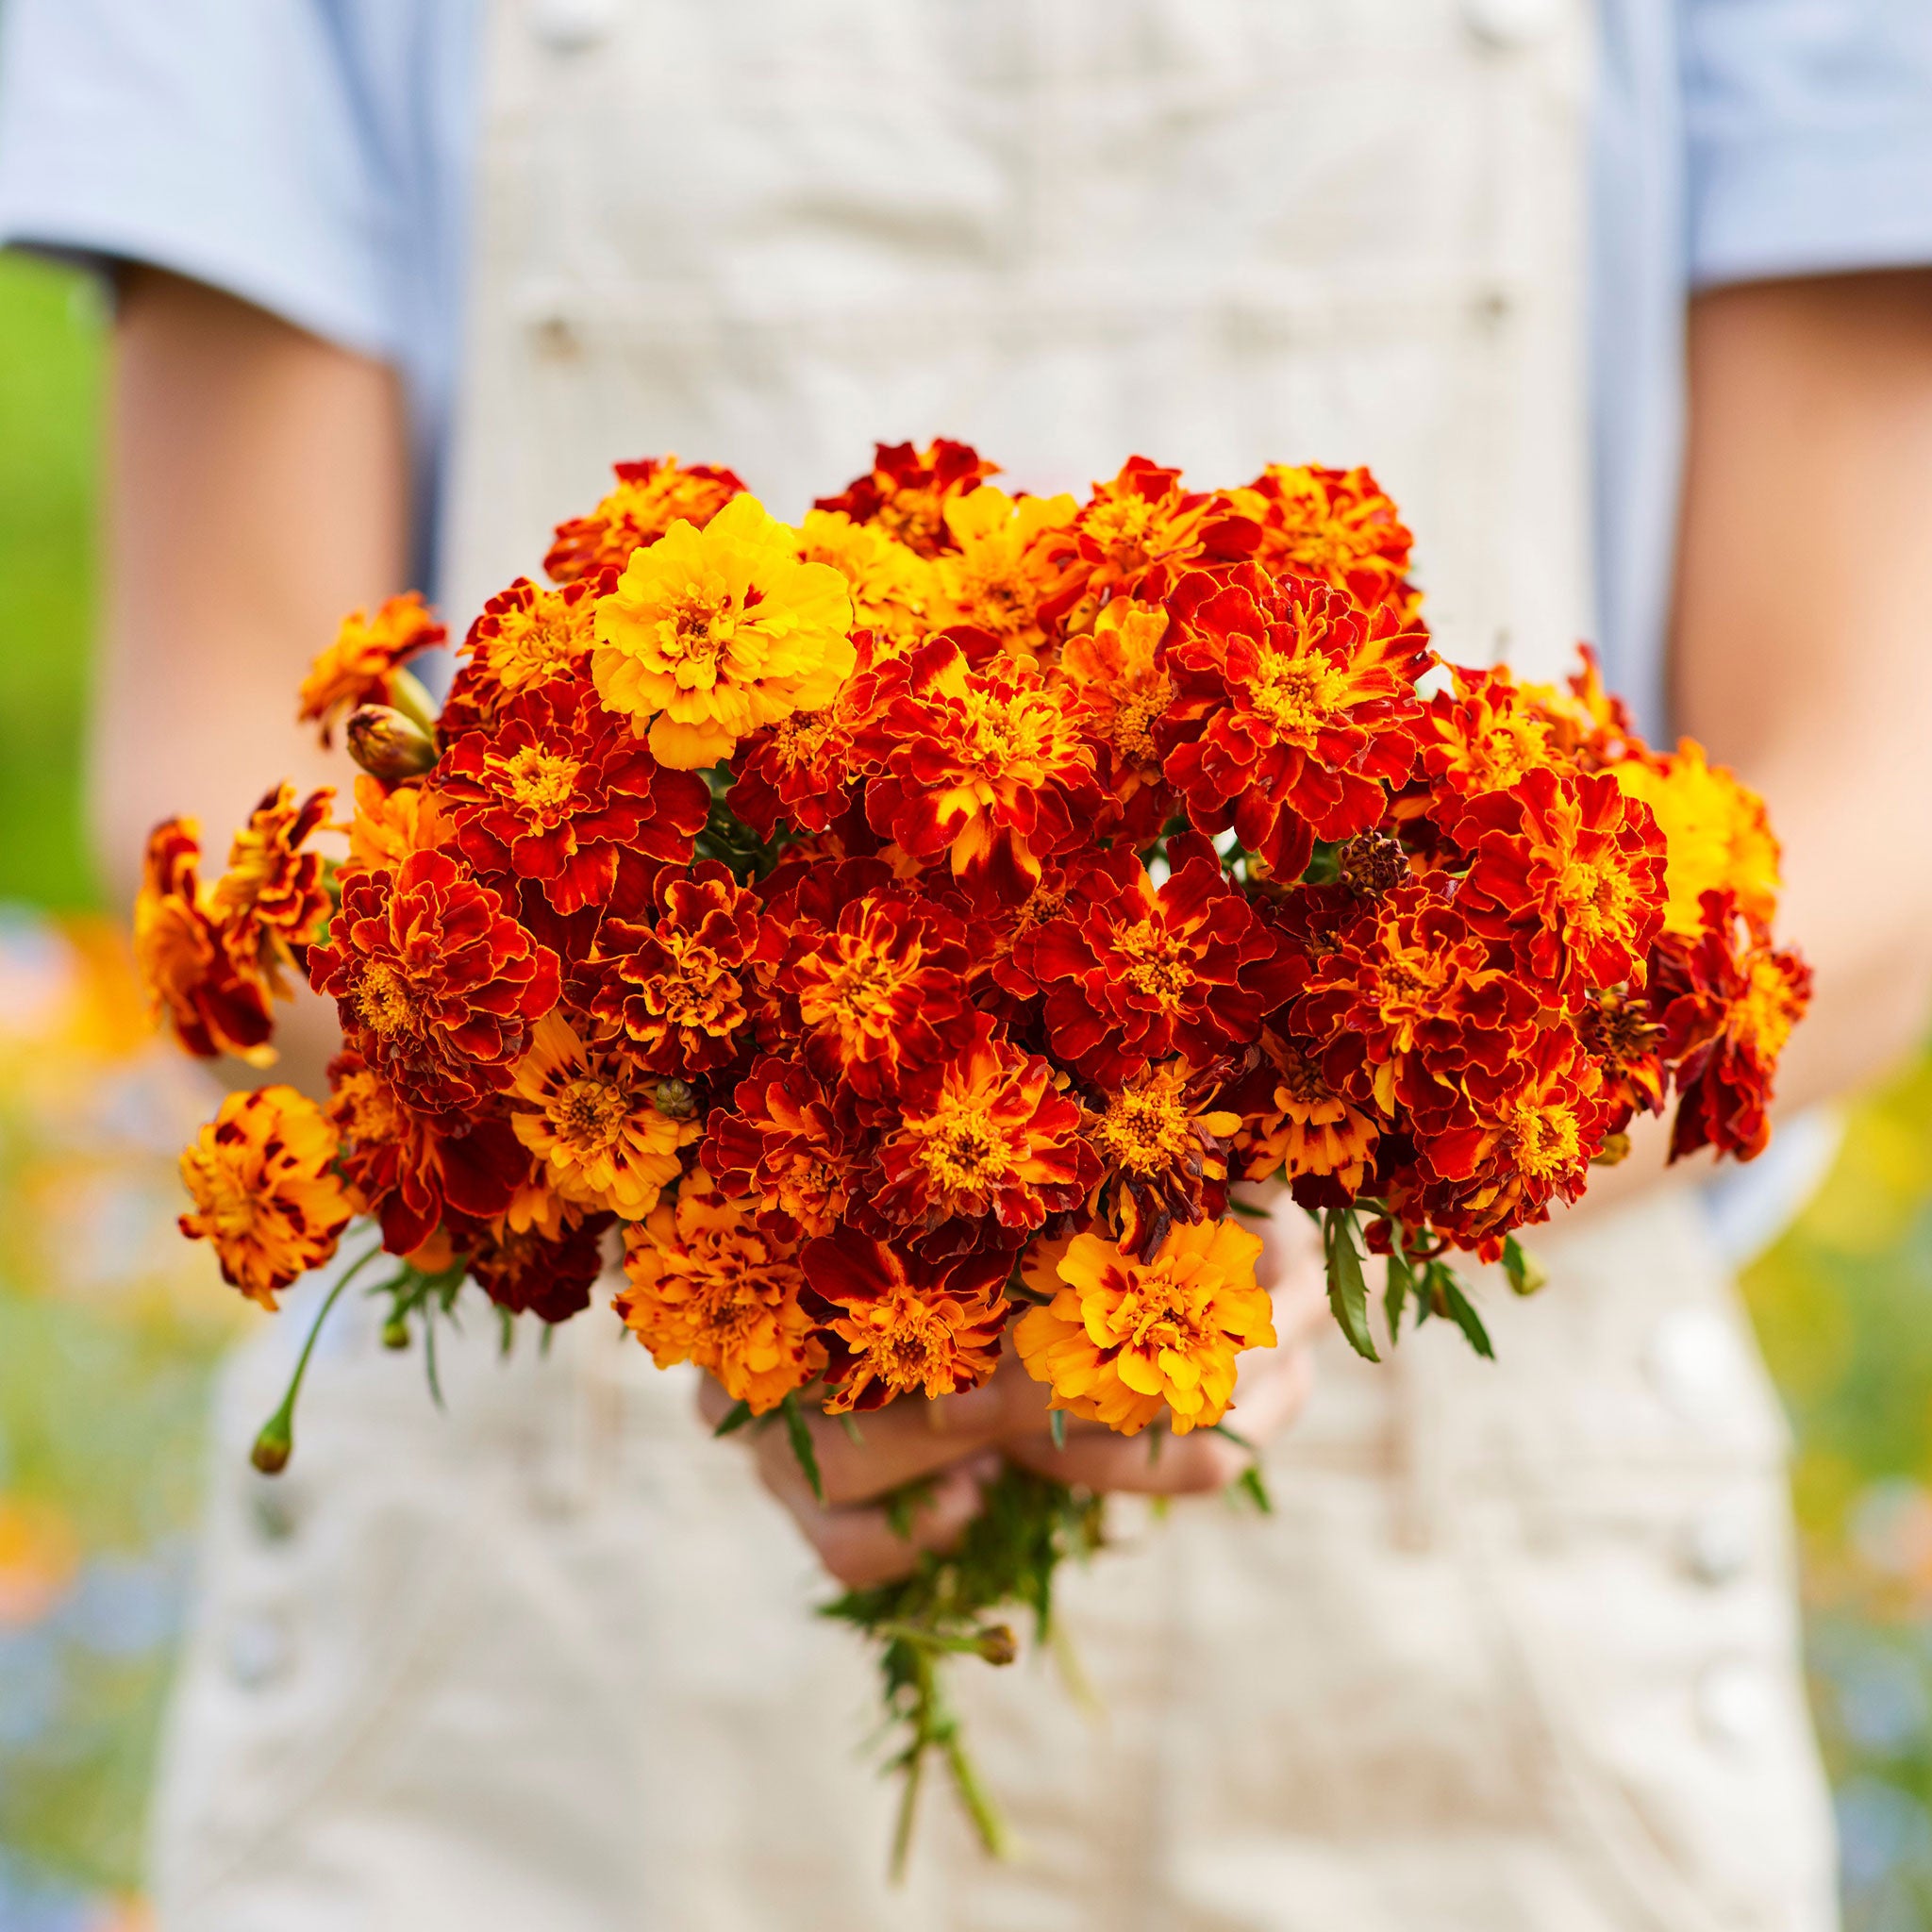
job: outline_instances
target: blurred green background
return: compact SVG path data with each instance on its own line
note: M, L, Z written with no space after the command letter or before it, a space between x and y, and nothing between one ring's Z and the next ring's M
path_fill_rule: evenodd
M138 1895L143 1801L188 1578L204 1411L213 1360L242 1317L198 1251L172 1238L175 1152L207 1100L194 1072L149 1041L87 853L78 789L90 633L104 314L89 282L48 266L0 256L0 1924L9 1932L128 1932L146 1922ZM1838 1167L1795 1229L1751 1271L1747 1289L1800 1441L1797 1478L1817 1710L1838 1788L1850 1932L1911 1932L1932 1924L1932 1058L1857 1110Z

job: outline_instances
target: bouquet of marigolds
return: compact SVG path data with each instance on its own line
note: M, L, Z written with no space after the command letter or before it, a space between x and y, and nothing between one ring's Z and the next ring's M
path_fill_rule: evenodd
M696 1361L736 1403L722 1427L785 1425L815 1483L805 1407L845 1417L979 1385L1009 1348L1054 1408L1126 1433L1226 1428L1241 1352L1275 1341L1230 1183L1282 1176L1321 1228L1333 1311L1354 1348L1374 1357L1364 1252L1386 1258L1385 1333L1438 1316L1490 1350L1450 1253L1497 1260L1521 1292L1537 1279L1514 1235L1626 1151L1625 1127L1675 1094L1671 1152L1758 1153L1776 1058L1807 997L1807 969L1771 937L1778 856L1759 801L1688 741L1668 754L1643 744L1590 661L1560 690L1437 659L1409 575L1410 535L1368 472L1275 466L1241 487L1199 491L1141 457L1084 499L1007 495L971 447L880 446L872 471L787 525L722 468L625 463L603 503L556 530L543 585L520 577L483 608L440 708L406 665L446 635L415 596L350 618L301 689L301 710L360 766L346 824L328 791L269 791L208 883L192 824L155 831L137 914L139 957L156 1004L190 1052L269 1061L273 1003L296 974L337 1001L344 1038L321 1107L284 1084L232 1094L183 1158L187 1235L212 1242L228 1281L268 1307L365 1217L375 1237L327 1296L385 1253L388 1340L433 1337L464 1293L555 1324L587 1309L607 1259L622 1255L615 1311L660 1366ZM1009 1657L1008 1606L1048 1620L1055 1566L1100 1540L1095 1498L1012 1469L957 1550L828 1607L875 1642L909 1805L929 1755L948 1765L990 1844L998 1827L961 1748L941 1666L954 1653ZM269 1471L288 1459L293 1388L255 1451Z

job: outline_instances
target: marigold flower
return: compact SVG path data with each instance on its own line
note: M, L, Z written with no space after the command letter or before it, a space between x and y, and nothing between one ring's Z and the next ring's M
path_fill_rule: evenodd
M559 680L581 681L588 674L596 602L615 587L618 573L612 567L567 583L558 590L546 590L521 576L487 602L460 648L463 658L443 708L441 723L445 736L489 727L504 703L521 692Z
M800 1241L830 1232L847 1214L856 1166L864 1139L843 1102L850 1090L825 1087L806 1064L762 1056L735 1089L731 1108L713 1108L700 1161L724 1192L752 1200L759 1224L791 1240Z
M608 708L632 718L660 763L691 771L726 758L739 739L798 711L822 708L855 665L852 604L844 577L827 565L799 561L797 532L774 521L754 497L738 495L701 530L689 523L676 524L656 544L634 553L615 589L597 603L591 669L599 695Z
M839 495L816 499L817 510L842 513L859 525L875 525L887 535L923 558L932 558L952 547L954 540L943 517L948 502L973 492L999 467L980 458L969 445L941 438L920 452L910 443L876 444L874 468Z
M1624 987L1599 989L1589 997L1577 1018L1578 1035L1594 1062L1611 1115L1608 1131L1621 1131L1639 1109L1653 1113L1662 1112L1668 1074L1664 1062L1662 1024L1654 1018L1647 1003Z
M868 675L875 659L875 639L864 631L855 633L857 670L824 709L799 711L741 741L731 760L735 780L725 799L726 808L766 840L774 838L782 824L794 830L820 835L841 818L858 819L862 827L862 809L853 794L858 781L877 768L874 758L860 752L855 738L873 722L880 703L878 681Z
M1160 658L1159 648L1169 625L1165 608L1122 597L1100 610L1091 634L1068 639L1060 655L1058 671L1066 691L1068 710L1076 726L1099 753L1109 814L1119 812L1119 837L1139 842L1152 840L1170 815L1172 793L1161 777L1161 754L1154 734L1174 698L1174 685Z
M874 1408L907 1393L934 1397L979 1385L995 1368L1008 1307L1001 1294L1011 1258L999 1251L940 1261L911 1261L899 1249L844 1226L807 1243L800 1257L808 1283L807 1307L818 1317L827 1348L826 1383L835 1391L824 1406L830 1415Z
M547 1168L550 1184L562 1198L591 1208L608 1208L627 1221L641 1220L656 1207L660 1191L675 1180L681 1169L678 1150L699 1139L701 1123L669 1119L654 1103L658 1081L624 1051L587 1046L560 1011L554 1009L536 1023L528 1051L513 1070L511 1124L522 1144Z
M239 963L226 945L197 876L200 849L193 821L171 818L156 827L146 846L142 880L134 908L134 948L137 970L157 1022L165 1015L184 1050L202 1058L231 1053L258 1066L274 1060L268 983L245 958Z
M1264 1089L1261 1107L1243 1121L1235 1138L1243 1180L1259 1181L1278 1174L1290 1181L1303 1176L1332 1177L1350 1197L1360 1190L1381 1135L1374 1120L1328 1083L1318 1058L1299 1043L1269 1028L1261 1035L1262 1060L1251 1081Z
M356 810L349 828L350 850L338 876L342 879L358 871L397 869L414 851L434 849L446 840L448 829L436 790L428 783L406 784L389 790L369 774L358 774L355 783Z
M608 568L623 570L635 551L658 541L681 520L701 529L745 487L731 470L704 465L681 467L674 455L615 464L616 486L589 515L558 524L543 567L554 582L566 585Z
M1079 510L1072 495L1013 499L988 484L969 493L951 498L943 507L944 522L957 548L940 558L937 569L948 608L944 623L973 625L996 637L1008 654L1031 658L1041 656L1049 641L1049 629L1041 622L1041 608L1061 575L1054 559L1054 539L1064 538Z
M1262 534L1256 560L1271 571L1288 570L1322 577L1367 610L1387 605L1406 627L1414 621L1422 598L1407 577L1413 539L1391 499L1365 467L1344 471L1314 465L1270 465L1246 491L1234 492L1234 501L1245 508L1249 491L1262 501L1257 517Z
M531 1313L549 1324L564 1322L587 1308L602 1266L602 1237L612 1222L608 1214L592 1215L554 1236L533 1230L519 1232L507 1227L483 1229L472 1242L467 1258L470 1274L493 1304L512 1313Z
M277 1307L277 1292L331 1257L354 1209L351 1197L333 1168L338 1150L336 1135L318 1107L290 1086L280 1085L227 1095L217 1113L181 1157L181 1176L196 1207L178 1220L183 1235L210 1241L225 1280L266 1309Z
M658 874L653 898L655 924L607 917L600 931L594 969L601 977L589 1002L596 1016L622 1025L641 1064L658 1074L694 1074L727 1063L748 1043L759 977L767 966L770 942L755 896L738 886L723 864L707 859L686 871L668 868Z
M1081 741L1059 692L1029 667L1003 659L974 669L956 638L941 635L883 669L874 721L856 735L858 747L885 769L867 788L866 808L873 827L918 860L946 856L956 875L991 872L1014 882L1019 897L1038 879L1041 860L1076 842L1102 805L1091 749Z
M344 619L334 642L318 656L299 690L298 722L318 722L324 745L330 744L335 724L363 703L396 704L398 694L395 680L406 661L446 641L446 629L425 606L420 593L412 591L387 600L372 618L359 609Z
M855 626L872 632L876 655L882 658L904 652L937 626L930 614L941 598L940 578L932 561L891 536L880 525L857 522L842 511L816 508L808 512L799 527L799 560L826 565L838 571L846 580L853 606Z
M1177 1059L1151 1067L1106 1097L1103 1107L1086 1112L1082 1131L1105 1172L1091 1200L1094 1209L1107 1215L1123 1250L1149 1259L1173 1224L1219 1218L1225 1209L1229 1141L1241 1126L1241 1114L1208 1105L1220 1084L1219 1070L1195 1071Z
M1283 880L1300 876L1317 839L1336 841L1371 829L1384 814L1388 788L1406 781L1414 759L1420 715L1414 683L1434 659L1424 632L1397 630L1387 610L1366 618L1344 594L1317 578L1295 575L1272 581L1253 566L1240 566L1225 583L1200 572L1184 578L1169 602L1174 626L1165 646L1177 692L1159 727L1166 778L1181 792L1196 827L1213 833L1232 825L1241 842Z
M615 1297L618 1311L661 1369L692 1359L755 1414L764 1414L815 1377L824 1366L825 1351L799 1300L804 1279L793 1244L757 1224L748 1203L722 1196L701 1169L686 1178L675 1202L662 1202L645 1224L625 1228L627 1287Z
M1132 1437L1166 1410L1175 1435L1219 1424L1232 1403L1239 1352L1276 1343L1268 1294L1254 1282L1262 1240L1229 1220L1173 1226L1150 1261L1139 1261L1099 1235L1076 1235L1057 1265L1061 1286L1050 1303L1027 1310L1015 1328L1014 1345L1029 1375L1052 1388L1052 1406Z
M1245 896L1229 885L1207 841L1177 839L1169 847L1173 874L1158 891L1135 853L1118 849L1090 863L1073 883L1067 915L1036 928L1016 951L1045 993L1044 1019L1055 1055L1101 1086L1119 1086L1146 1063L1180 1052L1196 1067L1205 1067L1257 1038L1262 1018L1283 992L1275 937L1257 919Z
M709 792L695 774L666 771L586 687L558 681L525 692L506 702L491 732L467 733L449 746L436 776L454 845L482 873L536 880L555 910L565 915L609 901L617 882L621 852L675 864L687 862L709 812Z
M1624 794L1609 774L1565 774L1537 767L1506 792L1491 792L1473 802L1457 825L1457 835L1475 855L1457 900L1472 929L1511 949L1518 970L1552 1002L1574 1010L1586 991L1641 976L1643 959L1663 921L1665 842L1648 808Z
M1502 669L1474 670L1452 666L1453 689L1437 694L1428 705L1423 726L1422 768L1438 793L1450 802L1447 814L1452 825L1462 802L1488 792L1511 789L1530 771L1557 764L1550 719L1532 705L1524 690Z
M1694 940L1704 931L1703 898L1711 890L1729 890L1735 894L1738 909L1761 931L1769 931L1776 908L1780 854L1761 798L1722 766L1710 767L1702 744L1689 738L1680 740L1676 754L1627 759L1610 767L1610 774L1624 793L1651 808L1665 842L1668 900L1663 922L1668 931Z
M977 1245L1003 1229L1010 1247L1054 1214L1079 1207L1100 1176L1099 1161L1081 1137L1081 1108L1062 1091L1050 1062L991 1036L992 1022L983 1017L971 1041L946 1059L908 1074L900 1085L895 1122L877 1145L879 1185L864 1203L869 1213L907 1230L924 1254L938 1255Z
M297 805L293 786L285 782L265 793L231 844L228 868L208 892L208 909L222 931L223 942L242 972L258 971L275 994L291 998L281 971L295 964L295 948L306 948L323 934L332 909L321 854L302 849L316 830L327 826L327 812L335 795L332 788L319 788Z
M341 907L327 941L311 949L308 965L314 990L334 997L346 1038L423 1110L468 1110L509 1083L511 1063L526 1049L531 1025L557 1002L558 960L507 912L501 897L443 851L414 852L398 870L361 872L343 880Z

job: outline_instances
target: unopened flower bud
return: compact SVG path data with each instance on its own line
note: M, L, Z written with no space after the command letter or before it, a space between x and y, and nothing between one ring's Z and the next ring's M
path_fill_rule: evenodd
M285 1405L260 1430L251 1450L251 1461L257 1470L265 1474L277 1474L286 1467L292 1450L291 1418Z
M396 1351L406 1350L409 1347L411 1339L409 1327L406 1318L398 1314L391 1316L384 1322L380 1334L382 1344L386 1349Z
M987 1663L997 1666L1010 1665L1018 1658L1019 1647L1011 1628L1004 1624L986 1626L978 1633L977 1653Z
M654 1092L655 1105L658 1112L670 1119L682 1120L690 1118L695 1110L695 1098L691 1088L686 1081L674 1077L665 1077L657 1083Z
M1617 1165L1629 1157L1631 1142L1627 1132L1615 1132L1606 1136L1599 1150L1591 1158L1591 1165L1608 1167Z
M382 705L363 705L352 713L346 724L346 744L352 758L365 771L388 785L426 772L436 763L439 754L434 738L401 710Z

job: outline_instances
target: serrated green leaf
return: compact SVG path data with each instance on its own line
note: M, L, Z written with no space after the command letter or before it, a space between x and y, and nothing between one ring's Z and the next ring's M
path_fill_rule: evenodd
M1385 1313L1391 1347L1399 1341L1400 1324L1408 1298L1414 1291L1414 1274L1406 1253L1405 1232L1399 1220L1391 1217L1391 1249L1388 1258L1385 1295Z
M1487 1359L1494 1359L1493 1347L1477 1312L1450 1271L1442 1267L1441 1274L1446 1310L1478 1355Z
M713 1430L714 1439L725 1437L744 1427L753 1418L753 1412L748 1403L742 1400L734 1402Z
M791 1449L816 1499L823 1505L825 1499L822 1477L809 1427L794 1394L788 1394L784 1399L781 1407Z
M1343 1210L1329 1209L1324 1216L1324 1234L1329 1303L1340 1326L1355 1351L1369 1361L1379 1361L1367 1318L1367 1288L1351 1216Z

